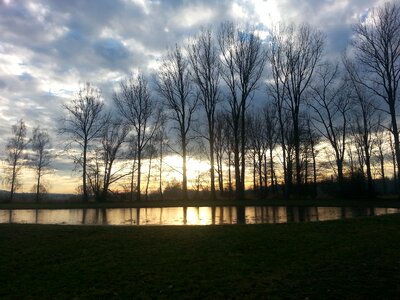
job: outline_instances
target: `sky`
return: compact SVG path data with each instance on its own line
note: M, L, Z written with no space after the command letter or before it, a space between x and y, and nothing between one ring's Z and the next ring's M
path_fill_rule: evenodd
M154 73L163 54L176 43L182 43L189 37L199 32L201 26L217 26L222 22L230 20L240 24L249 24L264 30L280 22L307 23L325 32L327 38L326 55L337 56L344 51L351 37L353 24L363 19L371 8L381 5L384 1L370 0L256 0L185 1L105 0L39 0L33 1L0 0L0 148L4 149L6 141L10 134L11 125L22 119L26 122L29 130L38 125L50 131L53 138L53 146L57 152L62 153L62 138L56 134L62 114L62 104L68 102L74 94L85 82L89 82L101 89L105 104L112 104L112 94L116 89L120 80L139 70L146 74ZM68 188L74 185L71 163L61 155L56 160L54 177L69 183ZM66 190L53 186L54 191Z

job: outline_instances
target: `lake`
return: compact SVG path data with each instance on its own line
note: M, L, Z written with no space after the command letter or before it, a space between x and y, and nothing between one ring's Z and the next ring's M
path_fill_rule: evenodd
M266 207L253 206L243 207L177 207L143 208L104 208L72 209L26 209L0 210L0 223L39 224L84 225L211 225L234 224L250 224L304 222L326 221L366 216L400 213L400 208L365 208L343 207L302 207L288 206Z

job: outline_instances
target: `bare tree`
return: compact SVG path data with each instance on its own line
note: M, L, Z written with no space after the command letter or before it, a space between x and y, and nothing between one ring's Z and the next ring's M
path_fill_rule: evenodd
M289 26L281 26L280 30L273 32L271 44L273 49L269 59L272 64L275 80L279 80L279 84L285 89L285 94L283 100L291 116L293 128L293 142L295 158L296 184L299 192L301 181L300 138L300 113L304 100L304 94L309 87L313 77L314 71L321 58L323 53L325 37L320 31L312 29L310 26L304 24L297 27L293 25Z
M29 141L26 136L27 134L27 129L25 124L22 118L20 121L11 127L12 136L8 140L6 146L6 150L7 156L6 161L8 165L6 171L6 176L5 180L10 186L10 203L14 200L15 193L20 186L19 177L21 169L23 165L22 161L27 158L24 152L28 145Z
M317 197L317 163L316 159L318 152L316 148L317 144L321 141L321 135L317 133L317 132L312 124L312 119L308 116L307 115L306 122L306 138L309 149L311 155L312 163L313 182L312 197L315 198Z
M398 91L400 79L400 5L395 2L383 4L384 5L372 11L365 21L358 24L354 27L355 36L352 44L355 50L355 57L358 64L363 67L364 74L367 74L358 82L365 87L383 101L384 105L386 106L385 111L389 114L391 122L391 128L394 140L394 146L397 168L397 173L400 174L400 145L397 115ZM400 180L397 185L400 186Z
M178 137L180 145L180 151L174 151L182 157L182 185L183 199L188 199L187 180L187 149L190 139L189 134L193 123L193 119L199 97L194 95L189 67L189 62L182 49L177 44L174 50L170 51L163 61L158 73L158 77L156 82L158 92L164 100L165 105L171 112L171 117L175 124L174 128L178 133Z
M348 59L344 58L344 63L348 76L348 81L350 84L352 101L353 107L354 117L351 123L353 128L353 134L364 156L367 176L367 193L369 198L373 198L375 193L374 191L371 167L371 155L373 144L373 132L378 125L377 115L373 100L370 92L366 90L365 86L360 84L361 80L359 73L354 63Z
M50 141L50 137L47 131L43 130L38 127L34 128L33 133L31 146L33 152L30 158L30 165L34 168L36 175L36 182L35 186L36 196L36 202L38 202L42 193L46 190L41 180L43 175L45 175L49 170L51 164L52 156L50 150L51 145Z
M218 37L218 41L222 58L222 64L221 75L229 90L228 102L230 109L230 123L233 131L234 141L234 160L235 174L236 198L241 200L244 196L245 180L246 122L246 111L249 101L258 87L258 83L261 77L265 65L266 57L262 41L257 35L255 29L247 28L244 30L236 26L233 23L227 22L221 25Z
M264 118L264 122L265 138L266 147L269 153L269 157L270 183L272 189L276 194L276 187L275 183L276 181L275 172L274 155L273 153L277 144L278 140L278 120L276 112L276 107L271 103L267 103L263 109ZM268 182L265 182L266 187Z
M119 120L114 120L116 121L111 121L106 124L103 133L101 142L102 144L102 149L103 173L103 183L101 195L101 200L106 202L110 185L114 183L124 177L130 175L130 173L120 172L124 169L124 165L115 170L114 168L116 160L126 156L122 153L122 145L126 142L126 138L129 132L129 126L125 124Z
M265 134L264 119L262 113L258 112L253 112L253 114L248 116L248 126L249 146L251 150L253 159L253 188L255 192L257 187L259 188L259 193L261 196L264 189L264 182L267 182L264 179L267 174L263 172L264 166L264 161L266 149L265 144ZM265 184L265 188L267 187Z
M143 75L138 75L120 83L120 92L114 94L114 101L120 114L132 128L134 132L136 149L137 165L137 200L140 201L141 197L141 176L142 154L143 150L148 144L157 130L159 119L157 112L156 103L152 100L148 84Z
M223 161L225 149L225 143L226 139L225 134L226 134L225 130L225 126L226 122L224 114L220 112L218 112L215 119L215 130L214 141L216 161L218 180L218 187L221 196L224 190Z
M384 127L381 123L382 121L380 116L378 116L378 118L376 126L373 131L374 137L373 143L374 143L377 149L377 156L376 154L379 164L379 172L381 176L383 188L383 193L386 194L387 192L387 187L385 175L385 160L387 149L386 151L388 137L387 136L388 131L386 131Z
M102 132L103 126L107 118L103 112L104 104L101 100L101 92L87 83L84 87L79 90L70 103L63 105L66 116L62 121L63 123L59 133L67 135L68 141L65 149L69 149L74 145L79 147L81 151L80 156L74 158L75 163L82 167L82 181L83 201L88 202L87 173L88 152L94 140L99 138Z
M163 112L160 115L160 120L159 127L157 131L154 136L154 144L158 145L157 149L158 155L158 185L159 193L161 197L162 200L163 198L163 174L164 156L165 148L168 142L168 137L166 131L166 116Z
M215 135L215 118L216 108L219 101L220 69L219 53L213 41L212 31L203 29L201 33L196 37L195 41L191 44L188 52L193 72L192 71L193 80L200 92L200 96L199 98L206 115L207 120L208 132L207 138L209 145L211 199L216 199L215 184L215 153L214 149Z
M338 69L338 65L327 62L317 68L316 75L317 79L312 86L311 99L308 104L313 109L314 113L312 120L316 129L322 136L328 140L334 152L338 181L341 191L343 187L343 163L345 154L346 140L348 124L348 112L350 108L350 103L348 89L344 82L340 80Z
M285 106L286 90L285 86L286 84L286 79L283 73L283 67L285 63L284 54L284 48L285 44L284 39L284 35L278 33L272 35L270 44L268 49L267 56L270 67L272 80L267 85L267 93L272 99L271 104L276 112L277 120L278 141L282 152L282 160L284 183L284 193L286 198L289 198L291 192L292 182L292 166L291 155L293 147L293 141L290 134L292 131L291 120L288 114L288 111Z

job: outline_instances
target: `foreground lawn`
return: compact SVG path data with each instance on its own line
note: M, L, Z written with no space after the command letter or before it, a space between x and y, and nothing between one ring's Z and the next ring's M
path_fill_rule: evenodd
M192 227L108 227L33 225L0 225L0 299L71 299L90 298L94 299L125 298L181 298L262 299L398 299L400 295L400 215L385 216L317 223L284 224L278 225L247 225Z

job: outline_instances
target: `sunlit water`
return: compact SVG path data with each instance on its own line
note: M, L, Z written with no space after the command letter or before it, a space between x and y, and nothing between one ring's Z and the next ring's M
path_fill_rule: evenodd
M0 210L0 223L50 224L82 225L209 225L232 224L246 224L279 223L323 221L352 218L360 216L367 216L400 213L400 208L360 208L338 207L282 207L175 207L153 208L119 208L97 209L30 209Z

